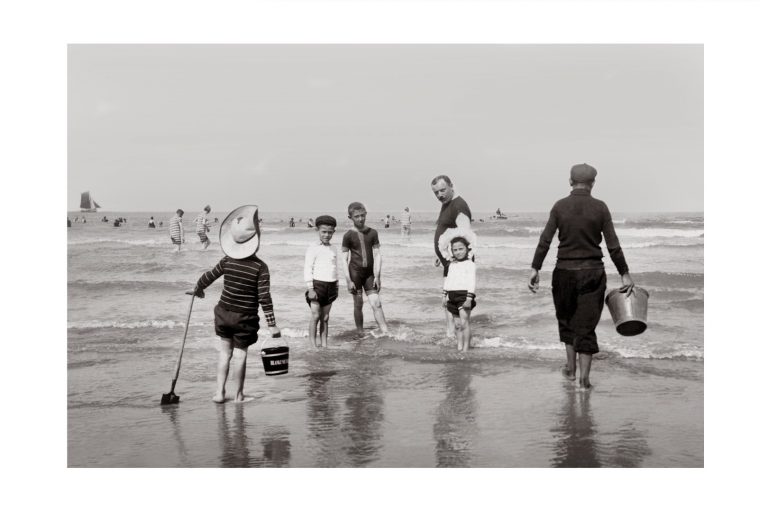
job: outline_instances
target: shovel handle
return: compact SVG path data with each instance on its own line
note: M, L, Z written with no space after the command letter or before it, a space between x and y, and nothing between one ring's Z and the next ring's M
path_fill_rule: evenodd
M175 382L178 378L187 334L193 305L195 296L192 292L186 292L187 294L192 295L187 316L182 344L179 354L173 380L175 385Z

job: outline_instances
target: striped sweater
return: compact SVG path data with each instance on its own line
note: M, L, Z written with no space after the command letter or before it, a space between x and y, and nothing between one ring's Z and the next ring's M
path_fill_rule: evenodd
M177 215L170 219L169 223L170 237L179 240L184 240L184 233L182 221L182 218Z
M276 326L270 290L270 277L268 268L265 262L254 255L244 259L234 259L226 256L211 270L204 273L197 282L198 289L204 289L221 276L224 275L224 287L219 303L224 308L231 311L256 314L261 303L265 318L269 326Z

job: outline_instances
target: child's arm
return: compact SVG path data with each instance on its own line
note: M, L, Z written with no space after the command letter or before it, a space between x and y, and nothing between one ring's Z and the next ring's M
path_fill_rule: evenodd
M350 272L349 267L351 260L351 251L344 246L342 246L343 262L343 274L345 277L347 288L349 292L355 292L355 287L354 282L352 281Z
M373 255L373 261L374 283L376 290L380 291L381 287L381 280L380 276L382 265L382 258L379 245L375 245L372 247Z
M206 288L222 275L223 275L223 268L222 263L226 260L222 259L213 269L204 273L199 279L193 292L197 297L204 298L204 289Z
M471 309L471 305L472 301L475 297L476 281L476 267L474 262L468 261L466 265L467 296L464 306L467 310Z
M316 297L313 285L313 271L315 256L314 245L308 247L305 257L304 270L304 279L309 295L310 300Z
M270 276L268 267L266 263L262 262L262 266L259 272L257 283L258 301L261 306L268 325L273 336L277 333L279 333L276 323L270 289Z

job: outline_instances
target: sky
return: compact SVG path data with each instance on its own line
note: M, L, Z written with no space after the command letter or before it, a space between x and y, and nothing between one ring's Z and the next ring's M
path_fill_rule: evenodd
M599 170L593 194L618 212L704 211L704 60L703 45L402 45L68 45L68 150L67 209L78 210L81 191L89 190L105 211L196 211L209 203L215 211L227 211L242 204L258 204L263 211L343 210L350 201L363 201L371 211L436 210L440 207L429 189L432 177L446 173L474 211L548 211L554 201L569 193L569 168L585 161Z

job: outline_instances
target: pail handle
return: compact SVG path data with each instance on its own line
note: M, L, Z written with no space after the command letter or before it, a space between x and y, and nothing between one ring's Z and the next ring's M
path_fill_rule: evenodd
M263 340L260 348L259 349L258 353L261 354L261 351L264 350L266 343L266 342L268 339L272 339L281 338L281 334L279 331L276 335L272 335L272 336Z

